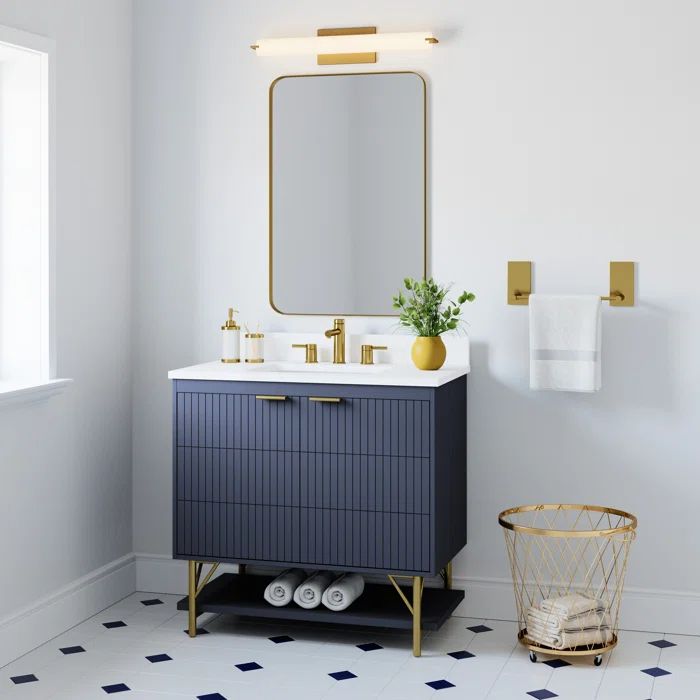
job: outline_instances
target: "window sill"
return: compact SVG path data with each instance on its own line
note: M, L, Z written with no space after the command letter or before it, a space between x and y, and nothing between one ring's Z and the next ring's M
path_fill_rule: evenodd
M71 379L53 379L37 383L0 382L0 408L11 405L30 403L45 400L55 395L60 393L69 385L74 381Z

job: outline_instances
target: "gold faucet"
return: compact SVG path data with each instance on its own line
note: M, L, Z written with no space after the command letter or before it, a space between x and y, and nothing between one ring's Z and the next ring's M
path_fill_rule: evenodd
M344 319L334 319L333 328L325 331L325 336L329 338L333 338L334 345L333 350L333 364L345 364L345 323Z

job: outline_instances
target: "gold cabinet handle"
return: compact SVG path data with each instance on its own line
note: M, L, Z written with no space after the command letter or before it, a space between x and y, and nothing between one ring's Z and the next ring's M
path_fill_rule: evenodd
M342 399L338 397L309 397L309 401L315 402L334 403L340 403Z
M287 396L281 395L256 395L256 399L260 400L277 401L285 401L287 398Z

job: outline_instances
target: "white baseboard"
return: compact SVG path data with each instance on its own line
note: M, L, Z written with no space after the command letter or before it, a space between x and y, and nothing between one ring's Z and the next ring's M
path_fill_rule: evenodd
M634 588L626 588L622 602L621 625L622 629L683 634L698 634L700 630L700 594L684 592ZM467 595L456 611L457 615L476 618L510 620L516 620L513 589L510 579L454 577L452 586L466 590ZM137 590L143 591L186 595L187 575L185 562L162 555L135 553ZM223 571L236 571L236 566L219 567Z
M97 569L0 621L0 667L6 664L132 593L136 590L136 569L134 555L128 554Z
M668 633L697 635L700 631L700 594L686 592L625 587L621 608L620 628L628 630L664 632ZM465 589L467 593L465 599L456 610L456 614L471 617L493 619L515 620L516 616L513 587L510 579L454 577L453 582L454 587Z
M167 555L140 553L135 553L136 573L136 585L137 591L181 595L187 595L187 566L185 561L173 559ZM217 574L229 571L235 572L238 567L234 565L220 565Z

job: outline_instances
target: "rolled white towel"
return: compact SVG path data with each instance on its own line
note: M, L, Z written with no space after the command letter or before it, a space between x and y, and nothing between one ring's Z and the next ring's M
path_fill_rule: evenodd
M264 599L273 606L281 607L286 605L292 601L295 590L302 583L306 577L306 573L301 569L293 568L284 571L267 586L264 593Z
M299 585L294 592L293 600L300 606L306 609L311 609L320 605L323 593L332 582L335 576L332 572L324 571L315 572Z
M331 610L336 611L340 611L344 610L361 595L364 589L364 581L361 575L354 573L340 575L325 591L322 597L322 601L325 606Z

